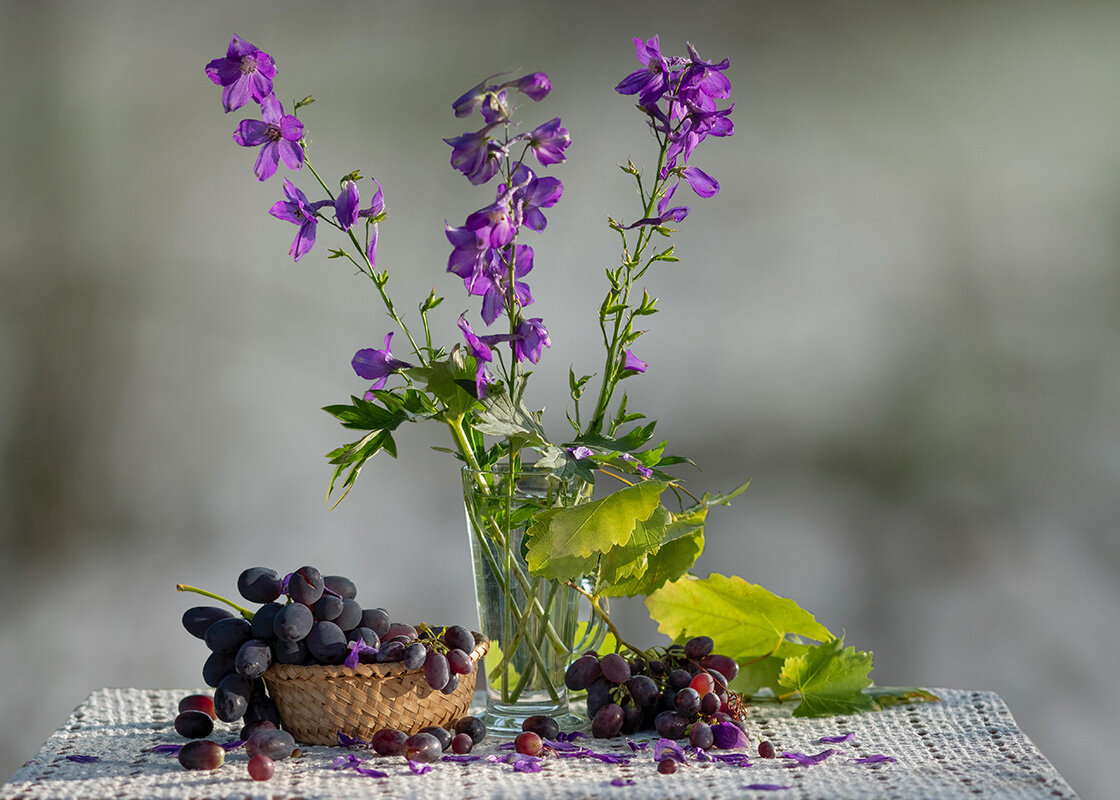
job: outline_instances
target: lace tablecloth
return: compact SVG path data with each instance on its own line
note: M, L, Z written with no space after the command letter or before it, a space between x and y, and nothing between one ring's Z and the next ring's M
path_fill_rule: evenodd
M406 798L452 800L459 798L574 798L694 798L773 797L781 800L963 798L1077 798L1071 788L1016 724L1004 702L992 692L935 690L941 701L898 706L870 714L807 720L790 718L788 705L762 704L750 708L751 743L767 738L775 745L779 758L762 760L752 748L749 767L698 759L694 753L674 775L658 774L651 745L638 751L624 740L576 740L597 752L627 757L626 763L609 763L595 758L547 757L539 773L516 772L511 764L484 756L508 756L499 739L489 736L474 749L485 758L468 763L438 762L425 774L414 774L403 758L379 757L365 749L303 747L303 757L277 762L275 776L263 783L248 778L244 748L231 751L222 767L212 772L185 771L174 756L152 750L159 744L183 744L172 725L179 699L190 690L103 689L95 691L0 790L0 800L47 800L51 798L162 798L190 800L205 798ZM366 776L349 768L334 769L336 759L349 753L389 776L382 778ZM829 749L838 751L814 766L781 757L783 751L814 755ZM223 742L235 738L233 726L225 726L211 737ZM821 742L821 738L850 735L846 742Z

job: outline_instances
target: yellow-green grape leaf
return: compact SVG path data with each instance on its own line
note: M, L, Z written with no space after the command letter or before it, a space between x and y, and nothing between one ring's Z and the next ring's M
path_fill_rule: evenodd
M526 558L530 571L536 575L548 575L550 563L555 560L567 563L569 559L581 559L608 552L611 548L629 541L637 523L647 521L659 506L659 499L667 484L659 481L645 481L619 490L598 500L561 509L549 517L547 531L540 530L536 525L532 526L532 544L528 547Z
M670 513L660 504L647 520L637 522L630 538L626 543L614 547L601 556L599 566L599 582L605 586L644 572L648 555L659 550L667 527L670 521Z
M731 688L745 695L753 696L763 689L769 689L776 697L786 692L779 682L779 677L786 659L791 656L802 655L810 649L810 645L786 640L782 642L772 655L740 664L740 672L731 684Z
M692 534L666 542L659 550L647 556L644 571L611 584L599 587L599 593L608 596L633 597L639 595L647 595L662 587L665 583L679 579L695 562L703 550L705 542L703 529L699 529Z
M872 682L868 674L872 667L872 656L870 652L856 651L854 647L843 647L843 640L835 638L809 649L805 654L787 657L778 680L782 687L799 692L801 700L793 715L799 717L854 713L876 710L878 706L872 696L862 693Z
M709 577L701 579L688 575L665 585L648 596L645 602L660 631L676 641L695 635L705 635L712 638L718 651L742 662L773 653L790 633L818 641L833 639L832 633L792 600L778 596L761 587L736 576L724 576L714 572Z

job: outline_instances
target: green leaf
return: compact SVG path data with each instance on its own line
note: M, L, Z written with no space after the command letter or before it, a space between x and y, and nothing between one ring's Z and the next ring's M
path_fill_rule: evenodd
M393 430L410 416L400 408L389 408L381 406L376 403L351 396L352 405L334 405L326 406L323 410L337 418L343 426L350 429L365 430L380 430L384 429Z
M647 597L645 602L660 631L676 641L691 635L709 635L715 642L717 651L726 654L739 661L751 660L774 652L790 633L819 641L831 639L832 633L792 600L775 595L762 587L735 576L729 577L714 573L704 580L689 575L667 584Z
M703 550L705 542L702 528L691 534L666 542L654 553L647 556L644 569L641 573L599 589L599 593L609 596L631 597L650 594L663 586L666 582L675 581L685 574L693 565Z
M544 412L530 412L519 395L515 397L505 391L487 392L482 411L477 414L477 420L473 427L480 433L509 440L511 447L515 450L523 447L548 448L548 444L541 419Z
M638 523L648 520L659 506L659 499L667 484L655 481L645 481L616 491L600 499L579 505L546 510L538 515L533 525L525 533L531 541L527 551L527 561L531 574L557 579L573 578L586 573L567 574L577 562L594 562L597 556L629 541Z
M786 640L782 642L774 654L740 664L740 673L731 685L733 689L747 695L754 695L763 689L769 689L776 697L786 693L779 681L779 677L786 658L803 654L810 649L810 645Z
M588 433L581 436L569 444L576 445L583 445L608 451L632 453L651 440L656 423L652 421L644 426L637 426L622 437L613 438L594 433Z
M797 691L802 699L793 715L799 717L854 713L876 710L877 705L873 697L862 692L872 683L868 674L872 667L872 654L868 652L857 652L854 647L843 647L843 639L834 638L808 650L804 655L786 658L778 682L784 687Z
M671 520L670 512L660 504L647 520L637 522L629 539L624 543L614 547L600 557L599 580L603 587L645 572L647 559L650 554L658 551L662 545L665 532Z
M405 372L415 380L424 381L429 392L445 406L444 415L447 421L461 420L467 413L482 406L473 394L474 380L474 366L456 350L445 361L432 361L427 368L412 368Z

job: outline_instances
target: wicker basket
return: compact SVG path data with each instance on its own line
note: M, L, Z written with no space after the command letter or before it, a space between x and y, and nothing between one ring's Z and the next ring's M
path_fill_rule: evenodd
M434 690L426 682L422 669L408 670L401 663L361 664L356 667L272 665L264 675L270 694L280 713L284 727L299 742L312 745L338 745L338 732L369 741L376 731L386 728L396 728L412 734L427 726L445 726L468 714L482 657L488 649L488 640L476 633L477 644L470 656L476 667L469 675L461 675L457 688L449 694Z

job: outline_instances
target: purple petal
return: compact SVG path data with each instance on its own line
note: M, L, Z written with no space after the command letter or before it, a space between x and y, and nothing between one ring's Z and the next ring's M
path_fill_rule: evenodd
M831 748L811 756L795 752L782 752L782 758L794 760L801 764L806 766L819 764L826 760L833 755L841 751Z
M277 171L279 160L279 150L276 142L270 141L263 146L260 151L254 167L254 171L259 181L263 182L273 175Z
M349 230L357 219L358 207L360 199L358 190L355 181L347 180L336 199L334 205L336 218L344 230Z
M743 748L749 746L749 741L745 733L737 726L732 723L726 722L722 722L712 726L712 730L715 746L720 749L728 749Z
M647 750L649 742L645 741L640 742L627 738L626 742L632 751L637 752Z
M379 230L379 225L375 222L369 235L369 239L366 250L366 255L370 265L372 268L376 263L376 255Z
M659 762L671 758L683 763L686 759L685 753L680 745L674 740L662 737L655 742L653 758L655 762Z
M626 778L613 778L609 783L613 786L618 786L618 787L635 785L636 782L632 779Z
M241 78L230 84L223 87L222 98L223 107L227 113L237 109L247 104L252 98L251 87L248 81Z
M566 448L571 457L577 461L588 458L593 455L593 451L589 448L585 446L578 446L574 448ZM637 750L632 740L627 740L630 745L632 750Z
M627 764L631 762L631 757L626 755L606 753L600 753L588 751L586 755L589 758L595 759L605 763L614 764Z
M155 752L173 754L177 754L181 749L183 745L175 744L161 744L153 747L151 752Z
M70 761L80 763L92 763L100 761L100 758L96 756L75 754L76 755L67 755L65 758Z
M238 749L246 745L246 740L235 740L233 741L222 744L223 750L229 752Z
M258 120L247 119L241 121L238 126L233 135L234 141L238 144L245 147L252 147L259 146L268 141L268 125Z
M368 767L358 765L354 765L353 771L363 776L377 778L385 778L389 777L387 773Z
M897 761L897 759L883 754L875 754L866 757L850 759L852 763L863 764L889 763L893 763Z
M753 766L746 753L729 753L727 754L715 754L711 755L712 760L728 764L739 767L749 767Z
M290 249L289 253L296 262L312 249L315 242L317 226L317 220L312 217L304 220Z
M705 198L709 198L715 195L719 192L719 185L717 181L702 170L693 166L689 166L682 170L682 175L696 194Z
M277 143L277 149L281 159L286 166L290 169L297 170L301 169L304 159L304 150L297 142L284 139Z
M852 741L855 737L854 732L849 732L843 735L819 737L819 743L832 744L837 744Z
M454 754L444 755L440 759L445 762L468 763L478 761L483 759L483 756L479 755L474 755L466 754L464 755Z
M745 789L759 791L776 791L789 789L793 787L773 784L751 784L743 787Z
M544 72L535 72L518 79L514 83L521 92L535 101L539 101L545 97L551 89L551 85L550 80Z
M542 764L538 761L518 761L514 763L513 768L515 772L524 773L534 773L541 772L543 768Z
M432 768L430 764L423 763L412 760L408 760L409 769L414 773L420 775L430 772Z
M627 349L625 352L622 368L622 372L639 373L645 373L648 367L648 363L641 360L636 357L631 350Z
M302 137L304 127L302 121L293 115L284 115L280 120L279 124L281 134L284 139L294 143L299 141Z

